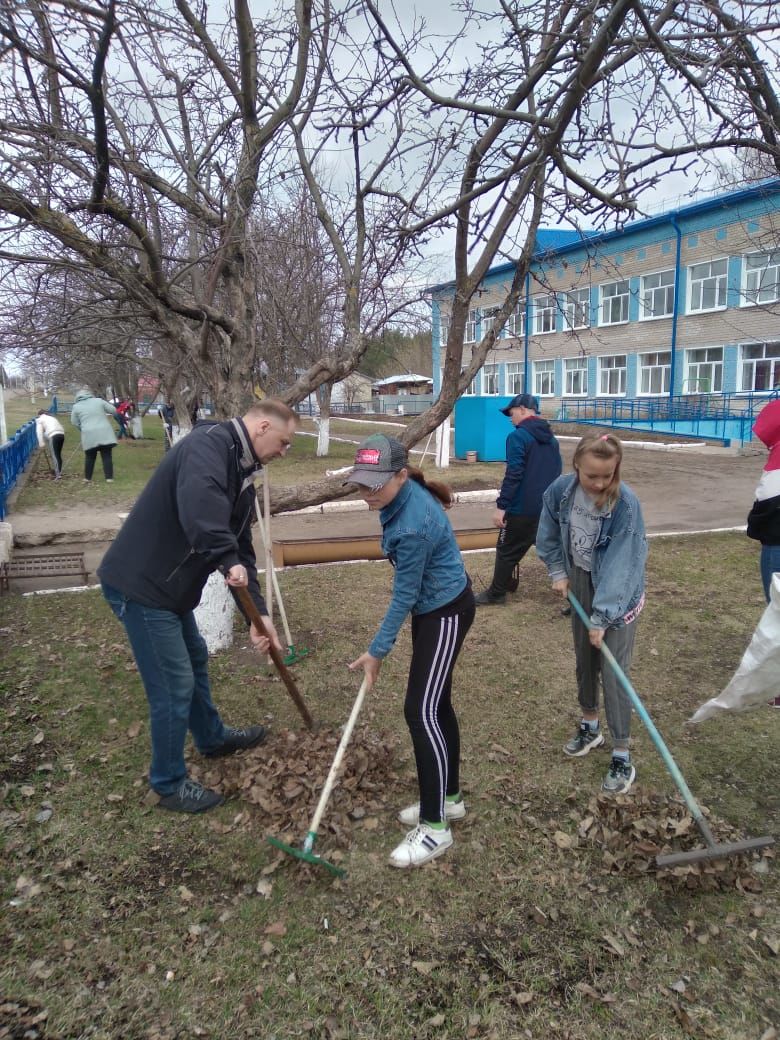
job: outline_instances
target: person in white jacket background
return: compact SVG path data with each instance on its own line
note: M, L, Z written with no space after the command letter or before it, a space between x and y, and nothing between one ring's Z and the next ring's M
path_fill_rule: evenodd
M39 448L44 448L49 444L54 464L54 480L60 480L63 465L62 460L62 453L65 437L63 427L57 419L45 410L40 410L36 419L36 431Z

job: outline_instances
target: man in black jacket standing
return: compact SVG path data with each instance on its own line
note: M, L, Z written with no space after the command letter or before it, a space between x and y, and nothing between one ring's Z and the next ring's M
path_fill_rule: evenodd
M254 476L265 463L286 453L297 427L297 415L281 401L268 399L253 405L243 417L225 422L201 422L165 456L138 499L98 568L105 598L126 629L149 704L152 756L149 779L163 809L193 813L205 811L223 802L223 797L188 778L183 756L188 729L199 752L208 757L224 756L260 744L267 734L261 725L238 730L224 724L211 698L208 671L208 652L193 615L209 575L219 567L230 587L246 586L263 616L268 614L258 583L251 530L255 499ZM250 638L257 651L267 652L270 640L250 625ZM282 649L273 625L266 623L276 648Z
M544 491L562 472L562 462L558 443L548 423L538 415L539 409L537 398L524 392L515 396L501 412L509 418L514 428L506 440L506 470L496 503L492 524L499 528L493 577L490 586L476 597L476 605L505 605L508 585L514 568L534 543L541 510Z

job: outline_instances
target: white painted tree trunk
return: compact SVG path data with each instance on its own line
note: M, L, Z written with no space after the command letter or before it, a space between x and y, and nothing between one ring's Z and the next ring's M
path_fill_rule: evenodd
M224 575L215 571L209 577L202 594L201 600L194 612L198 627L205 640L210 654L231 646L233 639L233 621L235 602L225 583Z
M143 439L143 426L142 419L138 414L129 421L129 429L133 438L138 439Z
M449 466L450 456L450 436L451 422L448 416L436 429L436 465L440 468L445 468Z
M321 416L315 419L318 429L318 440L316 453L317 457L324 457L328 455L329 449L329 434L330 418Z

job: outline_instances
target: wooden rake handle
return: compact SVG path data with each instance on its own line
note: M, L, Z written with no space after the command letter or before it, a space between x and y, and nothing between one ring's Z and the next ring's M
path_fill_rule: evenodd
M314 721L304 701L289 670L285 665L279 652L271 641L269 648L269 653L276 668L306 725L309 730L314 729ZM230 586L235 592L247 616L258 632L270 637L270 634L246 586Z

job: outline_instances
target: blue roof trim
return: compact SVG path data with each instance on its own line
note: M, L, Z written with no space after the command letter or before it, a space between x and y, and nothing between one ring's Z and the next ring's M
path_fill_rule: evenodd
M533 257L550 259L579 250L586 244L600 246L628 235L671 223L674 218L695 216L723 208L730 208L744 202L780 193L780 177L767 179L749 187L713 196L708 199L667 210L663 214L628 223L622 228L609 231L579 231L567 229L542 229L538 231ZM515 271L515 262L508 262L489 268L485 278ZM427 287L426 292L437 292L454 286L454 279Z

